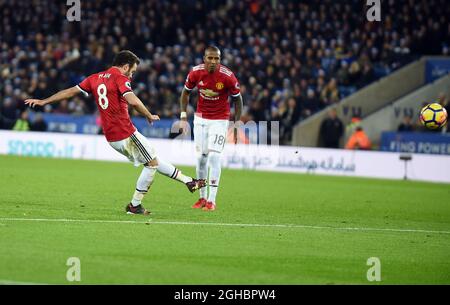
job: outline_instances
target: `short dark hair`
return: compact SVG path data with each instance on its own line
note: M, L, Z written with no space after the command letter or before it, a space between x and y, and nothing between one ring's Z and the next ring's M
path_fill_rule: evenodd
M210 46L207 46L205 50L205 55L207 51L215 51L219 53L219 54L221 53L219 48L213 45L208 45Z
M123 50L118 53L114 57L112 65L120 67L128 63L131 68L135 63L139 66L140 61L138 57L132 52L128 50Z

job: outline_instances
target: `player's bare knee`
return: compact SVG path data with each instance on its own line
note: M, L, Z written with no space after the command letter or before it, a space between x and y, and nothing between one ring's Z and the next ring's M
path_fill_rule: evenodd
M154 159L152 159L149 163L151 164L149 165L155 167L158 166L158 162L156 158Z
M157 159L152 159L152 160L146 163L145 166L150 167L157 167L158 165Z

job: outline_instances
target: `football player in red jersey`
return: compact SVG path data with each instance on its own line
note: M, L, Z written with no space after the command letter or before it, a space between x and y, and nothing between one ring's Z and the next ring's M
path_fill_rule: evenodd
M205 180L199 180L183 175L181 171L159 157L147 138L140 134L132 123L128 111L128 103L147 119L150 124L160 118L156 115L151 114L141 101L132 91L130 81L139 63L138 57L130 51L125 50L118 53L113 60L112 67L105 71L90 75L79 84L73 87L60 91L48 98L42 100L36 99L28 99L24 102L31 107L42 106L70 98L80 93L93 95L100 113L103 131L108 143L117 151L128 158L135 166L144 165L142 172L139 176L134 194L131 201L126 207L126 213L131 214L142 214L147 215L151 213L143 207L141 203L144 196L148 191L153 181L154 176L157 171L164 175L184 183L192 193L206 184Z
M220 50L214 46L210 46L205 49L204 60L204 64L196 66L189 72L181 96L180 101L181 113L180 118L182 122L181 126L183 130L187 130L187 116L186 111L190 93L197 86L199 93L199 97L197 105L197 110L194 119L194 139L196 148L197 160L197 165L196 170L198 179L207 179L209 170L209 195L206 187L200 188L200 199L191 207L196 208L201 208L205 211L213 211L216 207L216 197L220 179L221 171L221 156L226 140L227 132L229 124L230 106L228 99L230 95L235 105L234 122L240 121L243 104L242 98L238 81L231 70L220 64ZM235 130L235 144L237 135Z

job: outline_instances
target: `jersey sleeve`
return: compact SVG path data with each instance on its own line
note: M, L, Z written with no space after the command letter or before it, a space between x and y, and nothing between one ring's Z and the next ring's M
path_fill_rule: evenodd
M240 94L240 85L237 79L234 74L232 74L228 77L229 87L229 95L233 97L238 97Z
M132 91L130 79L125 76L121 75L116 77L116 81L117 87L121 95L124 96L128 93L132 93Z
M92 91L91 84L91 76L90 76L86 78L76 86L85 96L88 96L91 92Z
M197 85L197 73L194 72L196 71L191 70L188 75L186 79L185 84L184 86L187 91L190 91L194 89Z

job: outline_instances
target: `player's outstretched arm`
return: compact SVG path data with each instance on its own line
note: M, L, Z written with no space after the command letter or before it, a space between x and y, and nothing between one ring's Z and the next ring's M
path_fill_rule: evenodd
M153 121L160 120L159 116L151 114L150 112L145 106L142 102L133 92L130 92L126 94L125 93L124 97L130 105L134 108L149 121L151 125Z
M62 90L51 96L47 98L42 100L38 99L29 99L25 100L25 104L33 108L36 106L44 106L48 104L54 103L65 99L68 99L82 92L75 86L70 88Z

